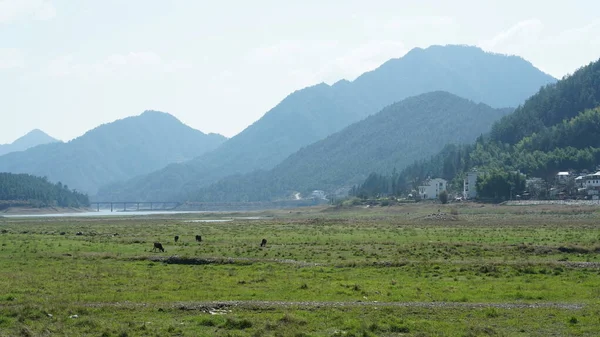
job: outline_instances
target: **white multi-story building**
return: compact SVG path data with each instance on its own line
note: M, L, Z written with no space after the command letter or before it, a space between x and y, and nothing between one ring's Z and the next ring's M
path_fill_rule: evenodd
M468 173L463 182L463 198L466 199L473 199L477 197L476 183L479 176L483 174L483 172L472 171Z
M584 181L583 186L589 190L589 189L596 190L600 188L600 171L598 171L598 172L584 176L583 179Z
M447 185L447 181L443 179L439 178L433 179L428 179L423 185L418 187L418 192L422 199L437 199L440 193L446 190Z

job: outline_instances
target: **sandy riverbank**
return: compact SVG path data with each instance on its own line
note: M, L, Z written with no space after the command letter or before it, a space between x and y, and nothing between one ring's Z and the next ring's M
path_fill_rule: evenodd
M74 213L80 213L93 211L91 209L87 208L53 207L38 208L28 207L10 207L1 211L0 212L0 216L5 215L20 215L51 214Z

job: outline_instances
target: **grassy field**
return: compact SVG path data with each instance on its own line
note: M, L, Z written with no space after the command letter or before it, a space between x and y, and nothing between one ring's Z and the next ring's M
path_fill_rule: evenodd
M448 207L434 204L409 204L391 207L319 208L239 214L179 214L136 217L72 218L0 218L0 336L469 336L599 336L600 328L600 210L591 206L500 206L469 204ZM155 240L163 243L166 252L151 252ZM266 247L258 246L262 238L269 240ZM203 242L197 243L193 237L202 234ZM228 220L219 222L202 222L206 220Z

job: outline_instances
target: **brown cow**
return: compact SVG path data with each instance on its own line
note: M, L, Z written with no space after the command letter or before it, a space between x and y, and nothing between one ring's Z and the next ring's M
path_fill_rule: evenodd
M263 238L261 242L260 247L265 247L267 243L267 240Z
M161 243L159 242L154 242L154 249L153 247L152 251L161 250L159 251L163 252L165 251Z

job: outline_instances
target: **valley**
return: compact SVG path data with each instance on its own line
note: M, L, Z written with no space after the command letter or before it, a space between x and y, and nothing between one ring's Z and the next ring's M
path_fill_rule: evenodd
M107 336L188 335L200 336L253 335L308 335L315 336L348 335L474 335L525 336L549 334L595 336L597 324L597 274L600 266L598 212L595 206L484 206L477 204L436 205L409 204L389 207L324 207L243 213L165 214L138 216L76 218L0 218L0 287L11 290L0 298L0 336L50 333L73 335L103 334ZM166 252L152 252L152 242L161 241ZM430 214L453 214L441 220ZM266 247L258 247L262 238L268 239ZM193 240L200 233L202 242Z
M282 2L0 0L0 112L0 337L143 337L222 336L282 337L599 336L600 327L600 39L599 2L574 3L521 1L420 2L394 1Z

